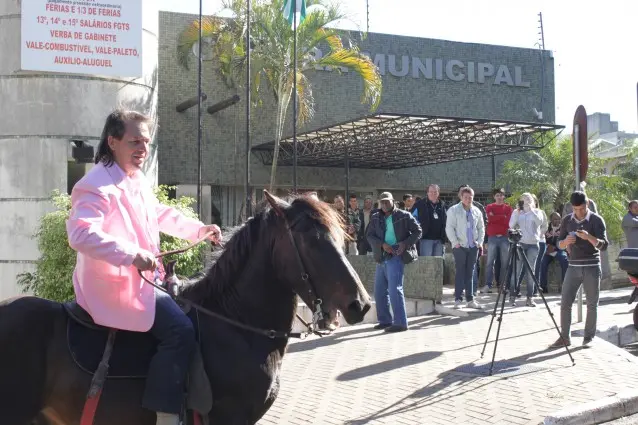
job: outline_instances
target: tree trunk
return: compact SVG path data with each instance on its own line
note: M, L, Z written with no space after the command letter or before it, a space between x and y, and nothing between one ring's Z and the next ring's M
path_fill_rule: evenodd
M271 171L271 175L269 189L272 194L276 183L276 175L279 152L280 142L283 133L287 109L291 96L290 89L286 86L285 82L280 79L278 93L279 91L277 110L276 132Z

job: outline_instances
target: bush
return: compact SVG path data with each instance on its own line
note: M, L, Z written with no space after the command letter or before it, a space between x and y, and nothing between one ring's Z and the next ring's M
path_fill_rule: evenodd
M61 302L73 299L74 295L72 277L76 261L76 252L69 246L66 230L66 220L68 219L71 206L70 195L55 190L51 198L56 210L43 216L34 237L38 240L38 246L41 256L36 262L36 270L32 273L28 272L17 275L18 284L24 292L30 292L39 297ZM176 274L183 276L190 276L202 270L203 266L203 255L207 244L203 243L184 253L165 258L164 263L170 260L176 260ZM198 217L191 205L194 200L188 197L181 197L177 199L168 199L168 191L172 188L167 186L160 186L155 189L155 194L161 203L174 207L186 215L192 217ZM160 248L162 252L186 247L190 242L161 233L160 238Z

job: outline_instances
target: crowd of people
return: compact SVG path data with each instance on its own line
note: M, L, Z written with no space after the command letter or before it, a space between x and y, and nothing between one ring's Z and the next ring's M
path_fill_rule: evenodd
M377 263L374 287L378 323L375 328L391 332L406 331L408 326L403 289L404 267L421 256L443 256L447 247L451 250L455 265L455 308L483 309L476 299L478 293L488 294L504 285L508 289L510 306L515 307L524 281L525 306L534 307L538 291L549 292L548 271L552 262L557 261L560 266L562 285L561 319L562 335L552 346L570 344L571 308L578 290L582 284L587 300L587 314L584 344L589 344L594 337L601 276L600 252L605 250L609 243L603 218L598 214L596 205L582 190L573 192L562 213L555 211L547 216L533 193L522 193L514 207L505 202L506 194L502 187L492 191L494 202L485 206L474 200L474 191L468 184L458 187L458 202L448 206L441 198L439 185L430 184L423 198L406 193L399 202L390 192L383 192L377 200L367 195L360 209L357 195L350 195L347 208L343 198L338 194L333 205L345 215L350 240L343 249L350 255L372 255ZM638 246L638 201L631 201L623 225L629 246ZM516 233L524 258L517 254L516 269L508 270L512 233ZM479 289L480 256L485 256L485 285ZM525 259L529 263L532 273L524 265Z

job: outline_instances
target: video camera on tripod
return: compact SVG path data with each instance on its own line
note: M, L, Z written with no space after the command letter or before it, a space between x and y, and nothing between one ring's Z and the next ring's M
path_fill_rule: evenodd
M522 233L521 230L517 229L509 229L508 232L508 241L515 244L519 243L522 237Z

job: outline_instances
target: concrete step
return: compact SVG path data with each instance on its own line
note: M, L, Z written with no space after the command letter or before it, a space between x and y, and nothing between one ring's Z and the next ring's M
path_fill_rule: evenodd
M405 298L407 317L413 317L425 315L433 313L435 311L434 300ZM312 321L312 311L302 302L298 302L297 312L305 321L310 322ZM372 301L372 308L366 315L362 323L359 324L368 324L377 323L376 308L376 303ZM305 330L305 327L300 323L298 319L295 319L293 326L293 332L300 332ZM349 326L342 317L339 320L341 328Z

